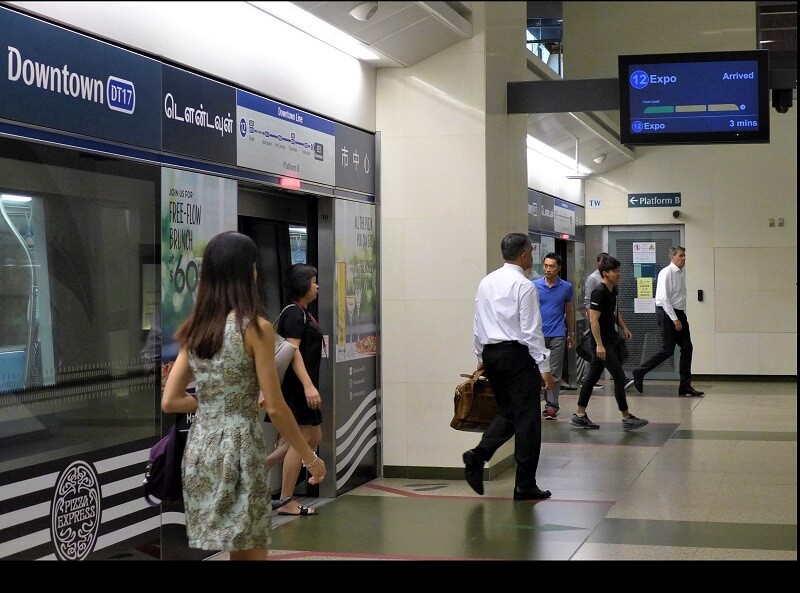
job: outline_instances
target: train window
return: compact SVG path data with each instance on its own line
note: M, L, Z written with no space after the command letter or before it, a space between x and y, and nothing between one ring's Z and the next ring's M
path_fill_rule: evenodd
M154 436L160 432L158 397L160 358L154 323L160 302L159 239L160 169L156 167L19 140L0 139L0 348L0 422L1 471L78 454Z
M294 226L290 225L289 230L292 264L307 263L307 232L306 227Z

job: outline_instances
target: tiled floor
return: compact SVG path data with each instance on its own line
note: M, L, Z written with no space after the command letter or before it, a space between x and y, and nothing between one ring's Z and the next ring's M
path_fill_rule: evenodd
M630 411L651 423L637 432L623 432L611 389L594 392L587 412L602 428L588 431L570 426L569 420L577 400L577 391L562 392L559 421L543 421L543 442L538 477L540 487L552 490L553 498L539 502L513 502L513 469L485 483L485 496L477 496L463 480L377 479L335 499L302 498L302 503L322 507L318 517L275 517L271 558L293 560L321 559L448 560L797 560L797 382L695 382L695 387L706 392L705 398L678 398L674 382L646 381L644 394L628 391Z

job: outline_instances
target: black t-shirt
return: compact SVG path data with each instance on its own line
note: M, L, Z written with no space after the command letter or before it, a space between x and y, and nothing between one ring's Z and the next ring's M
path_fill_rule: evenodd
M318 325L308 311L298 305L294 305L287 308L281 317L276 331L285 338L295 338L300 340L300 351L307 371L314 385L319 387L319 373L322 350L322 340L323 336ZM303 393L302 385L290 365L286 373L282 386L284 392L288 389L298 388L300 393Z
M291 305L283 311L276 326L276 332L285 338L295 338L300 340L300 351L306 369L313 384L319 389L319 379L323 340L323 335L318 324L308 310L296 305ZM282 393L298 424L315 426L321 424L321 409L312 409L308 407L303 386L290 364L280 388ZM265 421L271 421L267 414Z
M614 344L616 336L616 312L618 291L616 285L611 291L603 283L599 288L594 290L591 295L590 304L590 310L600 311L599 323L601 336L606 347Z

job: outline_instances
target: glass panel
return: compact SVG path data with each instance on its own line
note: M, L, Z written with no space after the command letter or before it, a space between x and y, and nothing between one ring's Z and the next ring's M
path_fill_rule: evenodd
M305 226L294 226L290 225L289 230L291 254L291 258L292 264L307 263L307 231Z
M159 391L156 381L160 346L157 323L160 300L160 278L157 263L157 215L159 168L14 140L0 139L0 310L0 472L154 436L160 433Z

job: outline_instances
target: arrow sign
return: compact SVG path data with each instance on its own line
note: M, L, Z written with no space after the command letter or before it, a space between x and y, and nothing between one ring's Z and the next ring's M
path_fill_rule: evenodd
M645 194L628 194L628 207L681 207L681 193L647 193Z

